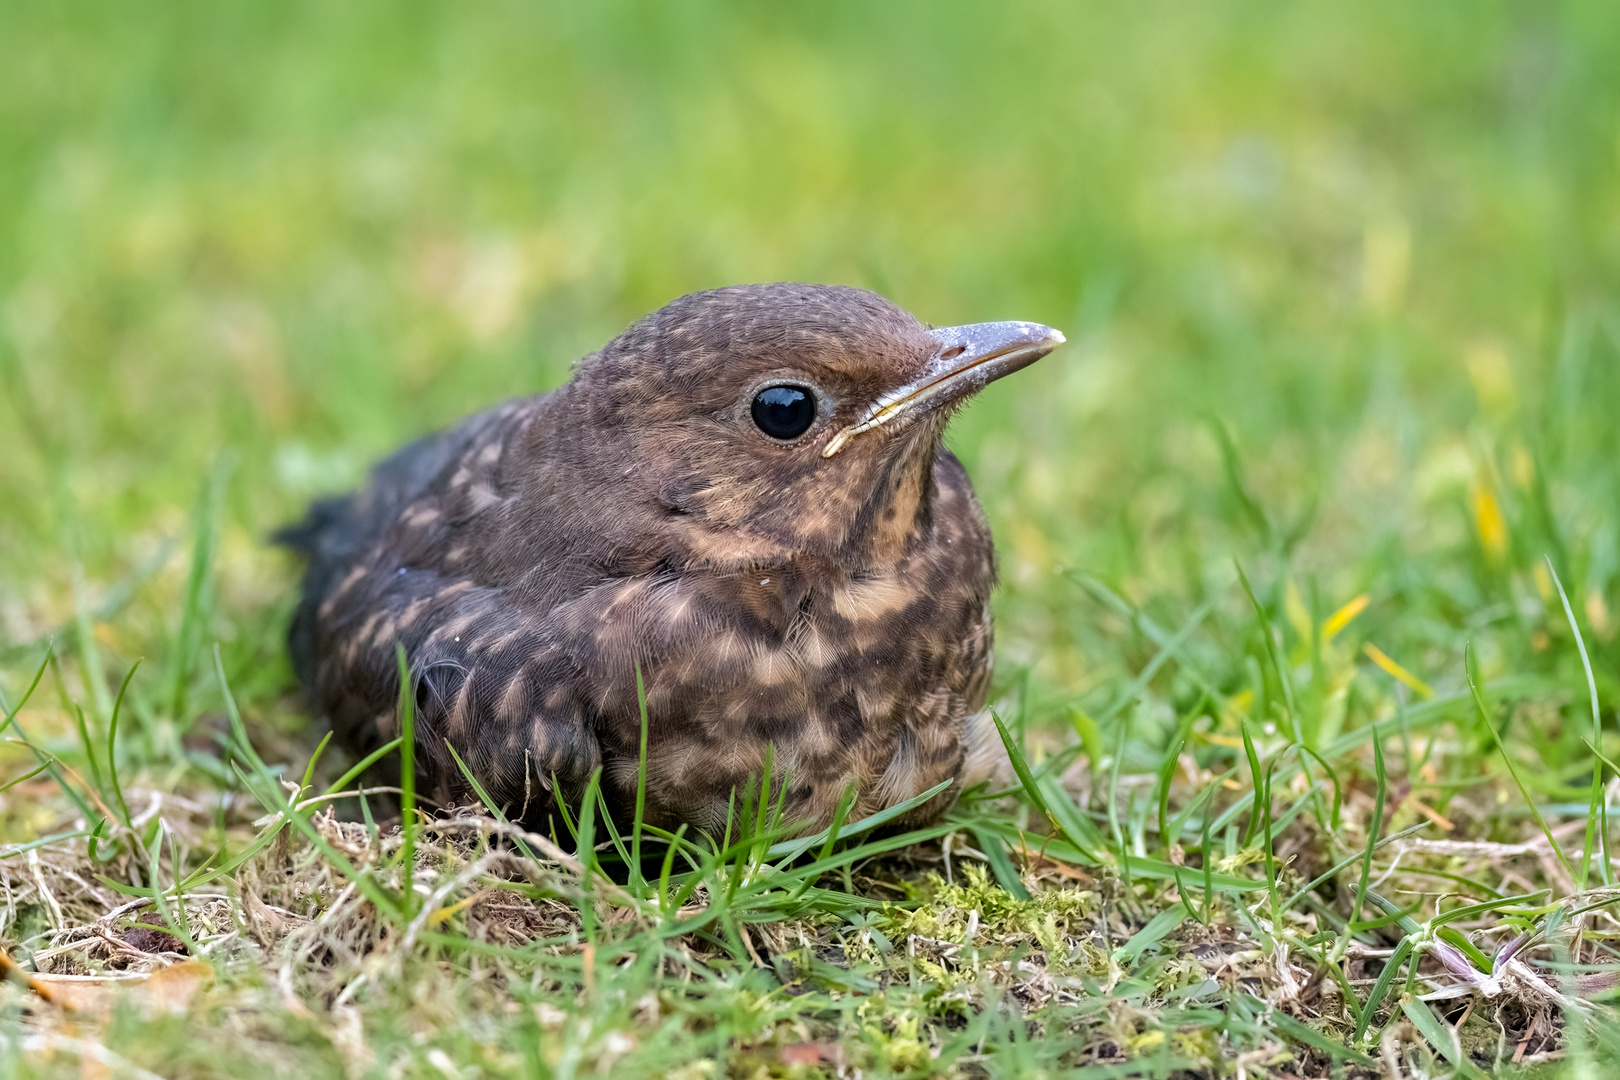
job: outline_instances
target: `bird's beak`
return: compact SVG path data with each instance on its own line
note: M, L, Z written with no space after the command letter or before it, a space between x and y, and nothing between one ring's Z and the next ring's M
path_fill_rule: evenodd
M973 394L992 381L1028 366L1066 341L1062 332L1041 324L1017 321L1006 321L941 328L929 332L938 345L918 378L877 398L859 421L837 432L823 451L824 458L834 456L851 438L903 416L923 413Z

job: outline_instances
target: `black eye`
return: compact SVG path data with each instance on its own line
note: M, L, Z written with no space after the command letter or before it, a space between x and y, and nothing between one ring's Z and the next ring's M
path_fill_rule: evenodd
M779 385L766 388L754 397L751 407L751 414L757 426L766 434L776 439L787 440L795 439L809 429L816 417L815 397L806 388L790 385Z

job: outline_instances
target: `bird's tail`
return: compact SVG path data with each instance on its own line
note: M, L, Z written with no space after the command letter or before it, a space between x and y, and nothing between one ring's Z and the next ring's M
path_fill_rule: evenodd
M313 559L330 545L328 539L346 518L352 496L340 496L314 501L301 520L283 526L270 534L270 541L275 545L289 549L309 559Z
M287 641L294 670L307 690L313 690L318 647L317 605L320 597L326 594L343 563L343 551L351 525L353 496L340 496L314 501L302 520L284 526L271 534L271 543L296 552L306 560L300 600L288 628Z

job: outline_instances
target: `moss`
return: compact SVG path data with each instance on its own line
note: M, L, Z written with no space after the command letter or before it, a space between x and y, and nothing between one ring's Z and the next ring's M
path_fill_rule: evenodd
M924 890L929 899L911 910L888 908L883 914L883 931L898 943L914 935L951 944L993 946L1036 946L1051 956L1068 954L1067 939L1086 937L1100 912L1096 894L1088 890L1060 889L1038 891L1028 900L1018 900L992 881L987 870L979 864L967 864L958 880L948 884L939 875L929 875Z

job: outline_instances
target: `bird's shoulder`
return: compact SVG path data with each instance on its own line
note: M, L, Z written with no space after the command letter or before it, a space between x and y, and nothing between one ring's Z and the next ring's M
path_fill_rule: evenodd
M477 480L496 476L512 433L544 405L545 395L512 400L470 416L452 426L415 439L372 467L365 484L355 492L316 501L304 519L277 532L277 541L305 555L314 563L351 559L387 533L409 511L439 510L446 497L464 492Z
M501 513L520 492L524 436L535 416L544 410L549 394L511 400L469 417L450 428L412 443L377 466L367 487L355 496L355 517L369 525L369 538L390 564L438 571L453 577L480 578L471 559Z

